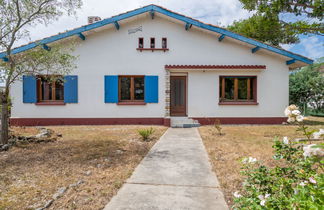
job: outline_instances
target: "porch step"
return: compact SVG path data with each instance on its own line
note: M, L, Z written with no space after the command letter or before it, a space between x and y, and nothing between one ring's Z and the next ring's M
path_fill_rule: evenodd
M184 117L171 117L171 127L174 128L186 128L199 127L200 125L200 123L196 120L190 119L192 118Z

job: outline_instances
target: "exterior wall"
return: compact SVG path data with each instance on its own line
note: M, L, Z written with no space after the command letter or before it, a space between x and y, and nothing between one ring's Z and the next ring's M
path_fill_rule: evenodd
M18 82L14 84L11 91L13 100L12 118L163 118L168 115L167 109L169 100L166 96L166 84L170 84L164 67L167 64L218 65L266 65L268 69L264 70L251 72L242 70L215 71L211 72L193 71L188 72L188 117L283 117L283 111L288 102L288 69L284 60L276 56L266 54L261 50L254 54L251 53L251 48L225 39L221 42L218 42L217 36L194 28L186 31L184 24L178 24L162 18L157 13L153 21L148 15L143 18L136 17L134 21L127 23L120 22L120 31L113 28L89 35L85 41L81 41L75 52L79 57L77 64L78 68L70 74L78 76L78 103L61 106L38 106L34 104L22 104L22 83ZM159 103L134 106L111 104L104 103L104 75L159 75ZM219 75L258 75L258 99L259 105L253 106L218 106L219 94L218 86ZM155 36L157 48L161 47L161 37L167 37L169 51L145 51L141 52L137 51L139 37L144 37L145 47L149 47L149 38ZM143 32L138 32L134 34L128 34L128 30L139 26L143 26Z

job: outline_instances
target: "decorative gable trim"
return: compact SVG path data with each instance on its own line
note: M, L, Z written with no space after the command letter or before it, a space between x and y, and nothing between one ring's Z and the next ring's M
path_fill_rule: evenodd
M266 69L266 66L264 65L165 65L165 69L167 70L178 69Z

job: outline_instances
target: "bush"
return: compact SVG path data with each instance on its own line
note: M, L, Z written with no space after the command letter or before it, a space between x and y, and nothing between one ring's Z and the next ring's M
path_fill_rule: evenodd
M324 200L323 191L324 187L323 160L323 143L304 145L297 141L290 141L286 136L282 141L275 137L273 147L275 151L275 155L273 157L277 164L273 167L268 167L264 165L259 161L251 157L243 159L242 173L246 178L243 184L243 188L242 192L234 192L234 209L321 209L324 205ZM303 124L303 118L296 106L289 106L285 112L288 117L289 122L300 125L298 130L303 132L307 141L313 136L317 139L321 137L323 132L322 128L319 132L311 131Z
M154 129L152 127L148 129L142 129L138 130L138 132L141 136L144 141L148 141L149 140L151 135L154 133Z

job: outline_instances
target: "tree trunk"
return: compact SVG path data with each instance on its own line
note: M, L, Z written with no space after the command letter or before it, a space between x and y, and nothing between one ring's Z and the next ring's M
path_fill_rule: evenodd
M8 134L9 130L8 113L8 98L4 92L1 96L2 113L1 114L1 143L3 144L7 144L8 142Z

